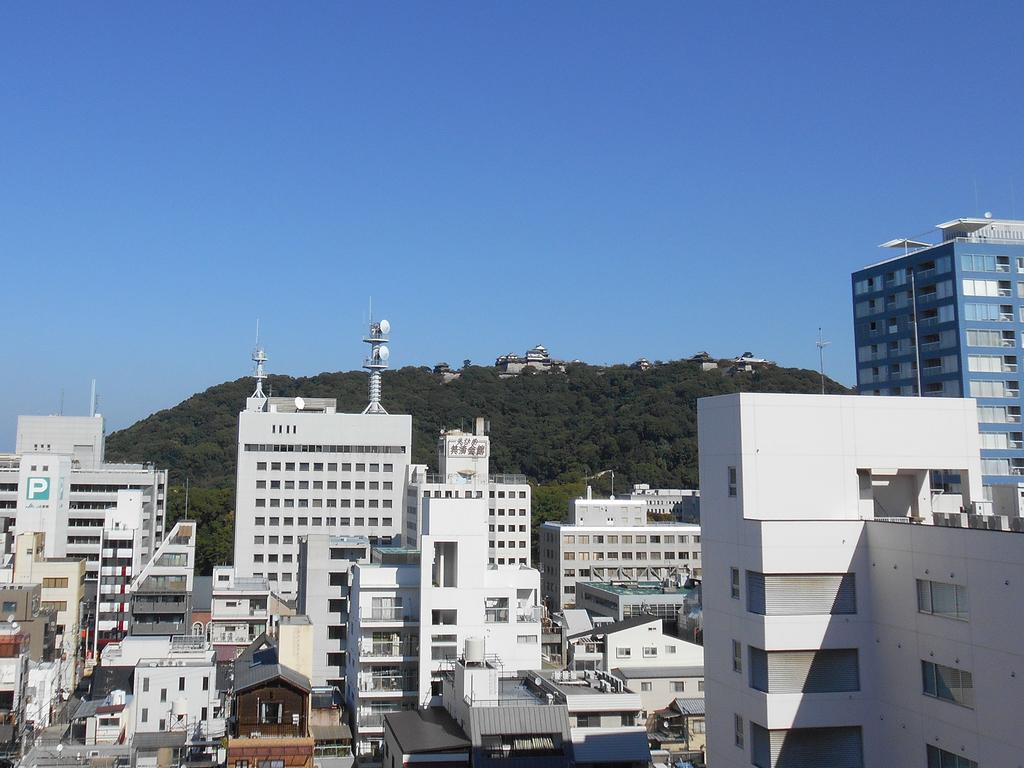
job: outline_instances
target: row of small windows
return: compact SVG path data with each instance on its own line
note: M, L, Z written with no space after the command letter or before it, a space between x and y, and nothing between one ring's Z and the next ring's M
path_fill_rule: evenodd
M254 522L255 526L262 527L262 526L279 527L283 524L284 527L290 527L296 524L300 527L319 527L326 524L328 527L352 525L354 519L354 526L361 527L368 525L372 527L393 527L393 518L389 517L357 517L353 518L345 517L336 518L332 517L314 517L310 518L304 517L286 517L282 518L274 517L267 518L263 517L255 517ZM258 544L262 543L262 536L255 536L254 543ZM273 541L269 543L277 543Z
M256 480L256 489L265 489L269 487L272 490L278 489L291 490L295 489L302 490L323 490L325 486L325 481L313 481L303 480L299 481L287 480ZM344 490L354 489L359 490L393 490L393 481L340 481L340 488ZM339 481L326 481L326 485L326 490L337 490L339 486Z
M339 499L311 499L312 503L307 499L280 499L270 498L268 507L275 508L281 507L288 508L318 508L323 507L334 508L339 506ZM340 499L340 508L348 508L352 507L359 508L380 508L391 509L394 502L390 499L379 500L375 499L366 500L362 499ZM254 505L258 508L263 508L268 506L267 499L257 498Z
M621 543L626 544L644 544L648 543L657 544L663 543L670 544L680 543L685 544L689 543L690 537L685 535L621 535ZM567 534L562 536L564 544L618 544L620 540L620 535L579 535ZM700 535L693 535L693 543L700 543ZM552 534L548 534L548 540L551 541Z
M910 268L901 268L889 271L882 275L871 276L854 282L854 294L860 294L906 285L910 282ZM952 262L950 256L942 256L935 259L924 261L917 265L915 271L916 280L935 274L944 274L950 271L952 267Z
M389 446L327 445L300 444L245 444L244 449L248 452L283 452L306 453L353 453L376 454L404 454L408 452L406 446Z
M663 552L657 551L645 552L641 551L635 552L623 551L625 552L563 552L563 561L569 561L636 560L675 560L678 553L678 560L700 560L700 552L696 551L691 552L685 551L674 552L670 551Z
M334 472L338 471L349 472L353 471L353 464L349 462L340 463L332 462L300 462L258 461L256 467L259 472L268 470L275 471L314 471L318 472L325 471ZM393 472L395 466L391 463L355 463L355 472ZM361 452L374 453L399 451L361 451L344 451L348 452ZM353 446L341 446L345 448L350 448ZM354 448L366 448L358 446ZM403 447L401 452L405 452Z

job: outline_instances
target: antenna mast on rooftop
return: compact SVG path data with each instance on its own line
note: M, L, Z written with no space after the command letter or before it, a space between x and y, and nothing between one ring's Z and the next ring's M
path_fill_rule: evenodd
M252 397L260 399L267 399L263 391L263 381L266 377L264 369L264 363L268 360L265 351L260 345L259 336L259 321L257 318L256 327L256 345L253 351L251 358L255 365L255 369L256 387Z
M818 339L816 343L819 353L819 359L821 382L821 393L825 395L825 381L823 357L824 348L832 342L823 340L821 327L819 327Z
M381 374L388 366L388 359L390 355L388 335L390 331L390 323L386 320L373 322L371 313L369 328L369 335L362 340L370 345L370 355L364 361L363 367L369 371L369 403L362 413L388 414L381 404Z

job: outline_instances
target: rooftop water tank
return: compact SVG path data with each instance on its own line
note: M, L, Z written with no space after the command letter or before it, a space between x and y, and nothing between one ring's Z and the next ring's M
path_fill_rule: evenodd
M465 662L468 664L483 664L484 660L484 639L477 637L471 637L466 639L465 644Z

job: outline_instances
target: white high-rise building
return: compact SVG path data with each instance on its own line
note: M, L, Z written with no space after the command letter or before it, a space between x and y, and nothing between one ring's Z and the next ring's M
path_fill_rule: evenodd
M549 611L559 611L576 606L576 585L580 582L634 581L659 583L670 577L699 577L702 571L700 526L691 524L647 522L647 502L643 499L592 498L589 486L587 497L570 501L570 518L568 522L545 522L540 525L539 544L544 599Z
M98 575L101 531L109 512L120 505L119 492L137 493L139 506L138 541L141 557L147 560L164 536L166 504L167 472L144 464L113 464L104 462L104 421L102 415L87 417L63 416L21 416L18 420L16 443L18 453L0 456L0 524L6 534L5 551L11 552L13 533L41 532L46 534L44 557L80 557L87 561L87 579L95 580Z
M937 767L1018 766L1024 753L1024 740L1016 713L1022 694L1024 602L1016 590L1024 583L1024 536L987 528L1003 524L983 498L977 406L968 399L780 395L747 393L703 399L698 403L703 534L707 565L703 583L708 759L716 768L795 765Z
M402 535L407 475L411 449L412 421L409 415L388 415L380 405L380 369L386 366L387 348L383 345L389 326L383 321L372 325L369 339L372 350L366 366L371 368L371 402L363 414L338 413L335 398L293 398L265 397L262 388L264 353L258 348L253 358L257 365L257 387L239 416L234 563L236 575L266 577L273 591L288 599L297 596L299 538L312 534L363 535L373 544L398 544Z
M479 640L488 659L509 671L536 669L540 666L539 572L521 565L489 565L488 501L470 484L449 484L442 496L425 498L418 549L378 548L373 551L370 562L353 566L349 610L346 696L356 729L356 752L371 763L376 759L383 733L384 713L441 703L442 675L470 637Z
M436 474L429 473L425 465L411 465L409 472L404 541L411 545L417 542L425 499L444 497L460 491L471 491L475 497L488 499L489 510L488 529L489 538L488 563L499 565L531 565L531 488L525 476L518 474L489 474L490 441L483 417L477 417L473 434L456 429L442 431L437 444L438 470Z

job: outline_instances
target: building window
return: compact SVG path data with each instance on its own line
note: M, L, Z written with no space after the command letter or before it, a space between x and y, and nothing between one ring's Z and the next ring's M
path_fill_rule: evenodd
M968 708L973 708L974 699L973 694L973 678L970 672L922 660L923 694L952 702Z
M731 580L731 597L738 600L740 597L740 577L738 568L732 567L734 568L730 568Z
M672 681L671 685L673 693L681 693L685 692L685 681Z
M732 641L733 655L733 659L732 663L733 671L738 673L742 673L742 644L738 641L734 640Z
M728 466L728 497L737 497L737 471L735 466Z
M967 621L969 617L966 587L961 585L918 579L917 584L918 606L919 612Z
M652 682L641 682L641 692L648 692L652 691Z
M739 714L734 714L734 743L739 748L744 748L744 724L743 719Z
M142 708L141 713L141 723L148 723L148 715L149 711L148 708Z
M643 658L656 658L658 654L657 651L657 647L648 647L644 646L643 649Z
M616 647L616 658L625 659L631 658L631 647Z
M927 768L978 768L977 762L931 745L927 745Z
M68 578L64 577L44 577L42 580L42 588L68 588Z

